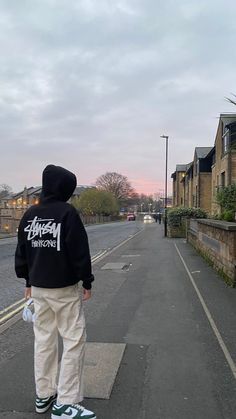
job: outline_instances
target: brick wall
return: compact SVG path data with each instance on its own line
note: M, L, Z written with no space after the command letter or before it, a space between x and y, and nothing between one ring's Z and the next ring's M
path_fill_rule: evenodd
M174 207L177 206L177 196L176 179L173 179L173 193L172 191L173 197L173 205Z
M184 206L184 182L182 182L183 176L185 172L176 172L176 179L173 179L173 206L175 207Z
M229 185L236 181L236 154L234 150L224 155L223 156L222 149L223 122L220 119L217 131L215 141L215 163L212 167L212 197L211 214L220 213L220 208L216 201L216 197L217 189L222 186L222 173L226 174L225 175L225 186Z
M193 207L193 179L191 178L189 179L188 180L188 205L186 206L190 207Z
M211 191L212 187L211 182L211 173L201 173L199 177L199 207L204 210L210 213L211 211Z
M185 172L177 172L176 175L176 189L177 187L176 196L176 206L183 206L184 204L184 183L182 182L183 176Z
M231 181L232 183L236 183L236 152L234 151L232 151L231 154Z

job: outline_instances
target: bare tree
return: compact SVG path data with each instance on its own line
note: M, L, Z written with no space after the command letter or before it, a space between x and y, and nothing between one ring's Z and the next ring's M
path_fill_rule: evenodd
M100 189L110 192L121 202L131 198L135 191L134 190L129 182L127 177L115 172L108 172L105 174L100 176L96 181L96 186Z
M12 191L12 189L9 185L5 184L0 184L0 199L4 198L9 195Z
M227 101L234 105L236 105L236 99L226 98ZM231 95L235 98L236 98L236 95L234 94Z

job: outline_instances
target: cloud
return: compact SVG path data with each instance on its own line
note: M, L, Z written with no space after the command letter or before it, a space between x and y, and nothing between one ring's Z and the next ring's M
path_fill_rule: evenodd
M231 0L227 8L219 1L184 1L180 3L173 0L162 2L154 0L100 0L40 0L33 2L29 0L1 1L0 22L1 26L0 45L2 53L0 57L0 93L1 151L0 180L12 185L14 189L40 181L40 172L48 162L58 162L79 173L80 183L92 183L102 173L112 170L128 175L130 179L143 179L148 192L155 191L156 186L164 183L164 145L159 136L164 133L170 136L169 168L172 172L176 164L191 161L195 146L207 146L213 144L220 111L234 111L233 107L224 101L224 97L234 90L236 59L234 49L236 4ZM22 174L22 168L28 169Z

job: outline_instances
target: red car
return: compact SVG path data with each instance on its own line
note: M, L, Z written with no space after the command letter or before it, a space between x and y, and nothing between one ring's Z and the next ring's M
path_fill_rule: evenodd
M127 216L127 221L135 221L136 218L134 213L128 213Z

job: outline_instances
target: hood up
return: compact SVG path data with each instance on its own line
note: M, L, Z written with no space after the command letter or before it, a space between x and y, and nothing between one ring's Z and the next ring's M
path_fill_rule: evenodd
M47 165L43 172L42 179L42 187L41 200L50 199L62 201L66 202L72 195L75 189L77 183L76 176L71 172L66 169L59 166L51 165Z

